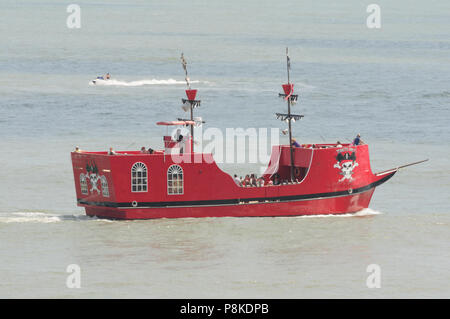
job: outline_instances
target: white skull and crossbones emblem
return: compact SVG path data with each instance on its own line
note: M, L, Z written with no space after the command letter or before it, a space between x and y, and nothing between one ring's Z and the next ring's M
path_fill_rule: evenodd
M100 190L98 188L98 182L100 179L100 177L96 174L90 174L88 175L90 182L91 185L90 192L93 193L93 191L96 191L98 195L100 192Z
M90 191L92 194L95 190L99 195L100 191L98 187L98 182L101 178L102 177L98 175L98 169L95 163L94 161L92 164L87 163L86 166L87 173L86 175L89 179L89 181L91 185Z
M359 165L356 161L356 156L354 152L350 154L348 153L344 154L340 153L338 155L336 158L338 160L334 165L333 167L341 170L339 174L343 176L339 181L340 182L345 181L343 180L353 181L353 176L352 178L354 168L358 166Z

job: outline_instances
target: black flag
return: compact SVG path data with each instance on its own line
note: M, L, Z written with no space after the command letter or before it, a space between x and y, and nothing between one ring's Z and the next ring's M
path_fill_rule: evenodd
M287 60L287 67L289 71L290 69L290 60L287 46L286 48L286 52Z
M188 87L190 90L190 86L189 79L187 69L187 63L184 57L183 52L181 55L181 61L183 68L185 72L185 80Z

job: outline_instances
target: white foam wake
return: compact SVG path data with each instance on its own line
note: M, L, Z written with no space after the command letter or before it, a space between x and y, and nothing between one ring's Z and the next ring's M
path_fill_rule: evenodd
M0 223L53 223L65 221L93 221L112 222L112 221L95 217L91 217L84 215L61 215L48 213L38 212L15 212L11 213L0 213Z
M180 81L173 79L162 80L154 79L148 79L132 81L126 82L128 81L122 81L114 79L106 80L96 79L95 84L92 80L89 84L91 85L108 86L125 86L132 87L148 85L181 85L187 83L184 81ZM192 81L189 83L198 83L201 81Z
M52 223L61 221L60 216L56 215L38 212L15 212L17 213L4 214L0 214L0 223L24 223L29 222L48 223Z
M368 208L359 211L355 213L339 214L331 214L315 215L311 215L299 216L296 218L328 218L332 217L336 218L347 217L359 217L377 215L382 214L384 213Z

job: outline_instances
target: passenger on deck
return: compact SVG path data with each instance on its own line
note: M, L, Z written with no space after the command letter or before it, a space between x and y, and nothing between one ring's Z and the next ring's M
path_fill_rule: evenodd
M265 182L263 178L261 176L257 181L257 186L260 187L264 186Z
M273 185L279 185L280 183L279 175L277 174L275 174L273 178Z
M142 149L139 151L143 154L146 154L147 152L144 146L140 148Z
M337 143L336 147L338 148L342 148L343 147L340 141L337 141Z
M235 173L234 178L235 183L239 186L242 186L241 182L237 175Z
M364 143L360 137L362 136L358 133L356 137L353 141L353 145L357 146L358 145L363 145Z
M75 152L80 153L81 151L77 145L75 148Z
M112 77L110 75L108 72L105 76L105 79L108 80Z
M109 150L109 155L117 155L117 154L113 149L111 146Z
M243 186L247 186L250 185L250 176L247 174L244 179L243 184Z
M250 175L250 185L252 186L256 186L256 178L255 174L251 174L253 175Z
M181 142L183 140L183 136L181 132L181 129L177 129L175 136L175 140L178 142Z
M293 140L292 138L291 143L294 147L301 147L301 145L297 143L297 142L294 138Z
M181 129L177 129L175 136L175 141L177 142L180 149L180 154L183 154L185 145L185 140L183 134L181 133Z
M154 152L155 151L151 148L149 148L148 151L149 154L153 154Z

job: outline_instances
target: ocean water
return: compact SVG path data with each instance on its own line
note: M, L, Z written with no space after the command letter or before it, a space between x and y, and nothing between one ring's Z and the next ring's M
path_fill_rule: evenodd
M75 1L81 8L81 29L67 29L67 4L54 1L32 0L2 0L0 4L0 191L0 297L7 298L209 298L415 298L450 297L450 179L449 175L450 139L450 3L446 1L377 1L381 9L381 29L370 29L366 27L367 4L360 1L229 1ZM182 51L189 63L189 74L203 104L196 112L206 120L205 128L284 128L272 113L284 111L285 105L276 97L286 79L285 48L289 46L291 61L291 78L301 99L293 110L306 116L294 126L294 136L302 143L348 141L358 132L369 145L374 172L427 158L428 162L399 171L390 181L376 189L370 208L355 215L278 218L219 218L134 221L112 221L86 217L76 202L70 155L76 144L85 150L138 149L143 145L161 148L164 131L155 122L185 116L179 105L185 89L184 76L179 60ZM69 264L79 264L81 271L81 289L66 287ZM369 264L379 264L381 271L381 288L366 287ZM243 174L261 169L257 164L220 164L229 173ZM109 72L115 81L103 86L89 85L92 78Z

